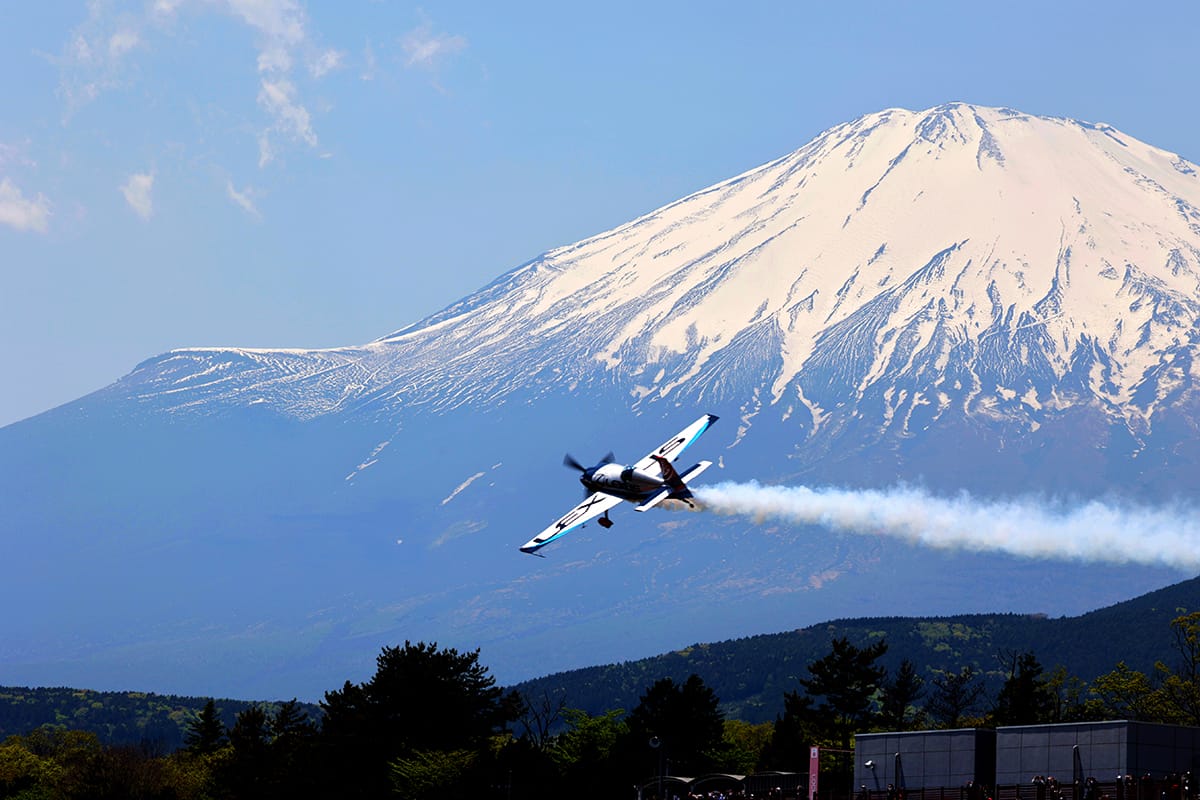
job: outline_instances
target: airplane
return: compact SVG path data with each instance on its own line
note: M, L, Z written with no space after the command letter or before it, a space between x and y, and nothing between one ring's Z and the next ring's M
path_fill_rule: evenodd
M680 474L671 463L718 419L717 415L705 414L634 465L628 466L616 463L611 452L595 466L585 467L568 454L564 458L564 465L580 471L580 480L588 494L583 501L520 548L522 552L541 556L537 550L598 516L598 524L607 529L614 524L608 516L608 511L623 501L635 503L637 511L645 511L668 499L683 501L694 507L687 482L698 476L711 465L711 461L701 461Z

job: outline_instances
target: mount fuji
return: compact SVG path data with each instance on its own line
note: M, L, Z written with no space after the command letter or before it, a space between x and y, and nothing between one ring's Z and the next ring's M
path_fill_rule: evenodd
M0 601L23 610L0 621L0 675L7 682L247 696L315 696L370 671L378 646L416 638L472 649L505 681L722 638L795 628L834 616L1021 611L1075 614L1176 582L1179 572L1157 567L1036 560L976 552L931 551L892 540L698 513L622 514L610 533L587 527L532 560L515 549L579 497L560 461L564 449L587 459L610 449L631 461L704 410L724 418L695 449L718 464L703 479L874 487L908 483L936 493L1174 502L1199 488L1200 167L1107 126L957 103L917 112L891 108L830 129L799 150L586 240L545 253L442 311L361 346L316 350L187 348L152 357L100 392L0 430L0 533L8 558Z

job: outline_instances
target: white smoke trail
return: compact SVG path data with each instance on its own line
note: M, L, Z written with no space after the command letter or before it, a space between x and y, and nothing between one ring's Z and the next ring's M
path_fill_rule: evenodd
M1053 506L1031 499L980 501L964 493L953 498L939 498L919 489L903 487L879 490L771 486L728 482L693 489L704 510L726 515L749 515L761 520L771 518L797 523L817 524L840 531L885 535L936 548L1004 552L1018 556L1166 566L1188 571L1200 571L1200 514L1193 510L1124 506L1092 501L1071 507Z

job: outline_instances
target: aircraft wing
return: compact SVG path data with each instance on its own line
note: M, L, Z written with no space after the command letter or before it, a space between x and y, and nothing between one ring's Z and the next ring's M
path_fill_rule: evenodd
M664 457L673 462L719 418L715 414L705 414L675 436L668 440L636 464L636 470L646 472L658 475L661 471L654 459L655 456Z
M622 502L622 498L602 492L594 492L578 505L521 547L522 552L535 554L538 549L600 515Z

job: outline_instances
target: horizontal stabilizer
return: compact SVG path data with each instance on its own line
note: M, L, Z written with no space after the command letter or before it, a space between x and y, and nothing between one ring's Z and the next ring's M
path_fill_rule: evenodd
M713 464L711 461L703 460L690 468L681 475L681 479L686 483L691 480L697 477Z
M640 512L648 510L657 505L669 496L672 490L668 487L664 487L658 491L640 505L634 509Z

